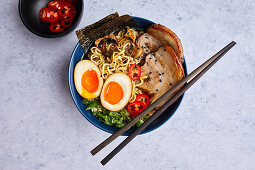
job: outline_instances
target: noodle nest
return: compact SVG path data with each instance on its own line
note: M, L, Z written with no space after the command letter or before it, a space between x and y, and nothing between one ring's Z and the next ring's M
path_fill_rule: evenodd
M104 80L114 73L120 73L120 72L128 75L128 71L130 66L133 64L138 64L140 61L140 59L134 59L134 58L130 56L125 54L125 51L130 48L135 47L135 45L130 38L126 38L118 44L110 58L103 55L101 51L98 47L94 46L90 49L89 58L90 60L98 66ZM143 80L147 78L147 76L143 76L145 77L140 77L140 81L135 81L131 80L132 82L132 87L131 96L129 100L129 102L131 102L135 101L136 97L138 94L142 94L142 92L139 88L139 86L143 84ZM120 31L119 32L116 36L116 37L118 41L122 39L124 36L126 31L125 29ZM135 38L141 33L133 29L129 29ZM108 51L111 48L111 44L106 47Z

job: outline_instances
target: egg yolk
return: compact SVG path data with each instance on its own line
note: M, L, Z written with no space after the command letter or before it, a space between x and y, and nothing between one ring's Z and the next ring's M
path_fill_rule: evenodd
M98 73L94 70L89 69L88 71L87 69L87 71L83 73L82 77L81 82L83 88L90 93L93 93L97 91L98 89L99 84L99 80L97 74Z
M104 93L104 100L109 103L113 105L118 103L123 97L123 90L121 86L116 82L112 82L114 81L110 82L109 82L106 87Z

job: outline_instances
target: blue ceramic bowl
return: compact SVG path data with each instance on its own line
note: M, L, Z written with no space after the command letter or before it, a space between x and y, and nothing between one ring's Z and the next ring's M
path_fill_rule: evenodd
M92 115L90 111L85 110L86 106L86 105L82 103L82 98L78 93L75 88L74 81L74 69L76 64L81 60L84 53L82 48L78 42L72 54L69 65L69 76L68 74L69 87L71 95L75 104L83 116L91 123L102 130L103 130L110 133L114 133L119 129L114 127L107 125L100 121L96 117ZM160 116L155 120L142 132L140 134L148 133L149 132L156 129L165 123L174 113L180 104L183 97L183 95ZM154 24L154 22L141 18L137 17L133 17L133 18L136 23L138 28L145 30L152 24ZM127 136L131 134L135 129L135 127L133 127L121 135ZM185 74L186 76L186 68L185 61L183 66L184 68Z

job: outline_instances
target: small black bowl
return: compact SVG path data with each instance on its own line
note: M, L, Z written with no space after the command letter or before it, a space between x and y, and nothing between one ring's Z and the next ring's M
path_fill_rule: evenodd
M49 24L44 22L40 21L40 12L41 8L45 7L50 0L19 0L19 13L22 21L28 30L37 35L43 37L50 38L54 38L59 37L65 35L69 33L77 27L82 17L83 9L83 0L78 0L77 4L75 4L76 10L77 13L72 25L64 31L60 33L54 33L49 30Z

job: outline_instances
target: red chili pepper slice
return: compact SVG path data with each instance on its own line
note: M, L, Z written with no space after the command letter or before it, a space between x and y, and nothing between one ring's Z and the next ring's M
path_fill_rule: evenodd
M67 0L59 0L62 4L67 3Z
M64 31L65 29L65 27L60 23L53 23L55 24L51 24L49 28L51 32L59 33Z
M54 10L59 9L62 4L59 0L52 0L54 1L50 1L47 5L48 8L52 10Z
M79 1L77 0L66 0L68 3L75 4Z
M74 16L65 16L65 18L64 16L62 20L64 20L66 22L72 22L74 20Z
M40 11L40 20L43 21L48 21L48 20L50 17L50 12L51 10L45 7L43 7Z
M57 11L50 11L50 16L48 20L50 23L58 23L56 22L60 21L60 17Z
M141 69L139 65L137 64L132 64L129 69L129 77L133 80L138 80L140 78L141 74Z
M75 7L71 4L66 4L68 3L64 4L61 6L60 7L58 10L59 15L63 17L68 16L75 16L76 12L76 11Z
M149 96L145 94L140 94L136 96L136 100L134 101L139 101L144 103L145 104L145 108L147 108L148 107L150 103Z
M61 24L66 28L71 26L72 25L72 21L69 21L61 20Z
M127 109L130 114L129 117L131 118L135 117L139 114L146 108L144 103L139 101L135 101L131 103L130 102L127 106Z

